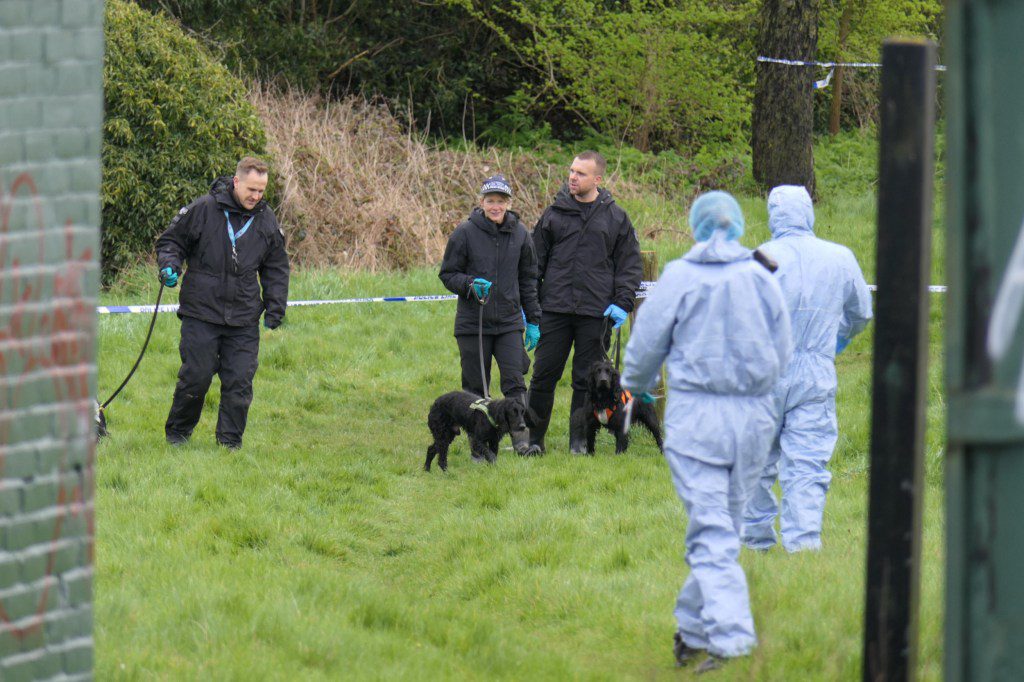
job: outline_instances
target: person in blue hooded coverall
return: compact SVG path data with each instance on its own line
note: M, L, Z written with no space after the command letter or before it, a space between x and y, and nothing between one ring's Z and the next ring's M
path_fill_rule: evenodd
M753 252L737 243L744 224L741 209L730 194L716 191L699 196L690 211L690 225L697 243L685 256L669 264L641 308L626 350L621 384L636 395L653 389L664 361L668 371L665 453L676 489L687 511L686 560L691 569L676 602L675 656L681 666L703 649L711 655L701 668L714 669L721 658L745 655L757 644L745 575L738 561L743 508L762 471L777 424L777 406L772 393L791 356L790 320L779 285L768 269L753 259Z
M811 199L805 187L784 185L771 190L768 200L769 225L774 238L759 248L778 263L777 275L793 322L794 358L775 391L783 415L762 478L745 511L743 541L749 548L769 550L777 541L773 523L780 510L772 489L777 477L782 491L780 528L783 548L790 552L820 549L823 513L831 476L827 467L838 438L835 402L837 382L834 358L872 319L872 299L854 254L847 248L814 236L814 213Z

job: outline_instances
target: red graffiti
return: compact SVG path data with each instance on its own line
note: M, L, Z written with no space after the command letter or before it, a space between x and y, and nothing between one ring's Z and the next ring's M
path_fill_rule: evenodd
M95 309L84 293L87 272L95 266L91 247L75 254L75 230L70 220L64 225L62 263L47 265L47 232L54 232L46 226L44 206L33 178L27 172L16 177L6 195L0 190L0 379L11 388L0 388L0 414L17 414L25 387L50 387L44 394L57 407L56 432L49 435L64 446L57 468L58 487L53 507L57 508L45 569L43 590L33 616L16 627L0 601L0 628L21 638L41 629L65 518L85 516L87 555L90 566L94 555L94 514L93 510L95 446L94 403L89 390L89 378L95 355ZM38 231L38 255L26 264L15 254L15 240L25 237L34 238L32 231L20 236L11 230L22 222ZM0 488L9 484L6 476L14 420L0 418ZM84 465L69 466L68 453L76 441L85 440L87 451ZM68 473L72 468L77 474L76 483L68 483ZM30 207L21 221L26 200Z

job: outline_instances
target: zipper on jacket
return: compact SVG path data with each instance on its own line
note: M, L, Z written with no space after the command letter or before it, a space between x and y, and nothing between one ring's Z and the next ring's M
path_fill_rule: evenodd
M499 288L498 276L500 273L500 246L499 248L500 233L495 233L494 240L495 255L494 262L495 264L494 279L492 286L496 296L492 298L493 305L491 307L491 321L497 325L499 316L497 312L498 308L497 293L500 289Z
M599 203L593 206L587 216L582 222L579 234L575 247L575 251L573 259L573 299L572 306L574 313L577 309L579 302L575 299L577 286L579 282L578 271L579 273L579 261L576 255L580 252L582 240L587 227L598 211L605 204L605 199L601 198Z

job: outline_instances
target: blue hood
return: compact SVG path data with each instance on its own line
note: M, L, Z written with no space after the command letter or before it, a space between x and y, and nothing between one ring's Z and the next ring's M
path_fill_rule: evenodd
M797 185L782 185L772 189L767 200L769 226L774 239L791 235L813 235L814 217L814 211L812 201L805 187Z
M729 263L752 258L752 251L743 246L737 241L729 239L725 230L715 230L708 240L697 243L683 258L688 261L698 263Z

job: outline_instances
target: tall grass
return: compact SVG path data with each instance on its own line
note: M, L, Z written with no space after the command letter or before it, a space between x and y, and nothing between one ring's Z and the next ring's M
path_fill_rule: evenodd
M469 214L476 202L477 192L486 176L501 172L507 176L515 192L514 209L528 221L536 219L563 175L546 162L529 155L493 149L466 151L440 148L401 124L385 106L354 97L328 103L304 93L259 89L250 96L267 128L277 181L282 184L280 218L289 234L292 254L301 264L355 266L370 270L412 267L440 260L448 233Z
M428 439L424 416L432 398L459 383L458 354L452 335L453 307L447 303L394 303L291 309L281 330L262 331L260 365L244 448L236 453L214 445L216 381L192 444L178 449L164 445L162 431L177 369L177 319L163 315L139 375L108 412L112 434L98 449L96 605L97 679L540 679L677 679L670 650L673 598L687 571L683 558L684 515L662 458L647 435L640 434L626 456L615 457L610 437L600 437L594 459L567 455L568 376L560 384L546 458L522 459L504 448L495 466L472 465L464 437L454 443L448 474L421 471ZM796 555L744 553L760 644L751 657L728 664L717 680L847 680L860 675L871 354L870 330L840 356L838 410L841 434L835 457L822 553ZM942 650L942 478L941 309L936 298L932 318L919 674L925 679L940 679ZM434 268L415 268L400 274L301 268L292 279L294 299L440 292ZM854 248L867 272L873 272L873 195L824 197L819 207L819 227ZM104 316L100 325L100 387L112 388L131 364L146 329L143 316ZM144 300L155 294L152 274L139 271L105 296L108 301ZM751 223L743 242L755 246L765 235L762 198L740 197ZM665 261L688 248L689 238L665 234L644 243ZM630 207L642 231L649 225L643 211L673 216L675 199Z

